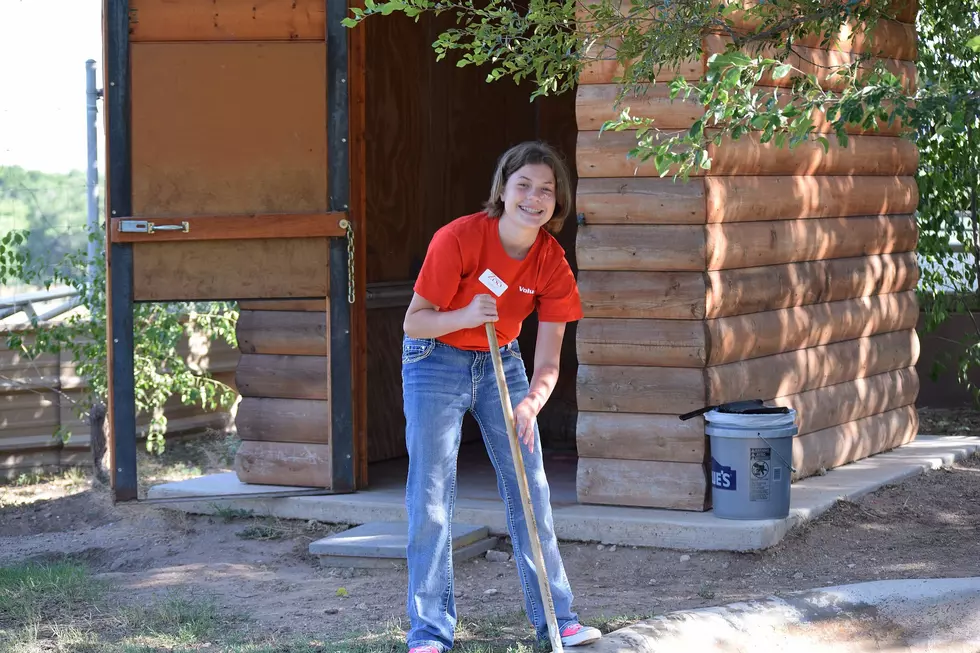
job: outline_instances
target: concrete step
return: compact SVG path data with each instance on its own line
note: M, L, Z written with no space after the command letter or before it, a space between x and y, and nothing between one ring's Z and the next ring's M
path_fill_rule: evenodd
M369 522L343 532L334 534L311 543L308 551L319 558L321 566L356 568L381 568L404 567L407 561L406 550L408 539L406 521L385 521L381 522ZM453 540L452 544L454 561L463 561L483 554L497 544L497 538L489 535L489 527L454 523L452 527Z

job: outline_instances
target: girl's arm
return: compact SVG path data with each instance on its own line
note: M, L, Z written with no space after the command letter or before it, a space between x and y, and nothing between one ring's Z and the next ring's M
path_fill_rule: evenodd
M490 295L476 295L467 307L453 311L440 312L437 306L415 293L406 314L403 324L404 333L411 338L436 338L463 329L478 327L487 322L496 322L498 318L495 299Z
M534 445L534 420L550 397L555 387L559 374L561 348L566 326L564 322L540 322L535 346L534 369L528 396L514 409L518 436L532 453Z

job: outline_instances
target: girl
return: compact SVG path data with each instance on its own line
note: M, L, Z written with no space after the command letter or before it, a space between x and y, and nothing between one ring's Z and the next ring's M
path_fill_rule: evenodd
M547 622L535 568L484 324L494 322L502 357L519 437L528 451L523 459L563 646L591 643L602 635L597 629L580 625L571 609L572 597L554 533L548 484L543 468L536 417L555 388L565 324L583 317L577 287L563 250L554 238L571 209L572 198L568 171L559 155L546 145L530 141L509 149L500 159L484 211L457 219L435 232L414 289L415 293L405 317L402 367L407 449L410 457L406 494L408 521L408 612L411 627L406 640L411 653L440 653L452 648L456 623L450 529L456 492L456 465L464 413L472 412L481 428L484 443L497 474L498 488L505 508L527 615L539 640L548 640ZM539 322L533 377L529 385L517 340L524 318L537 309Z

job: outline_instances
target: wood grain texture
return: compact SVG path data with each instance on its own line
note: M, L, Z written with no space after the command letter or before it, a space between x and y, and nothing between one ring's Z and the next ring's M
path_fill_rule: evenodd
M852 52L794 45L791 53L787 55L784 50L768 46L752 56L766 56L794 66L794 71L779 79L774 79L770 73L764 74L756 85L789 88L800 75L814 75L823 90L843 91L846 84L836 72L843 66L848 66L860 61L857 68L864 73L870 72L877 63L883 63L887 70L898 77L905 92L914 93L916 89L916 62L892 58L881 58L875 57L865 60L864 55ZM708 57L716 53L723 53L732 42L731 36L718 34L707 34L703 39L704 51Z
M901 292L914 289L920 277L914 253L902 253L850 258L723 271L708 272L705 313L708 318L724 317L868 296Z
M588 318L579 321L576 340L579 364L592 365L626 365L701 368L707 364L709 355L706 337L706 323L701 320L672 320Z
M914 329L878 335L706 368L708 405L748 399L770 399L799 393L912 366L918 361L919 342Z
M329 310L326 296L322 299L272 300L246 300L238 302L240 311L290 311L313 312L321 312Z
M703 464L689 463L579 458L576 481L578 502L585 504L600 504L700 511L705 509L707 501L707 480Z
M327 239L258 239L254 240L195 241L163 243L134 243L134 296L137 301L205 300L223 300L301 297L326 297L329 292L329 259Z
M707 453L707 439L705 435L703 419L697 417L683 422L675 415L612 413L583 411L578 414L577 435L577 452L581 458L595 458L695 463L704 463Z
M869 175L906 176L915 174L918 164L918 149L913 142L905 138L870 135L849 137L846 148L840 144L835 135L826 135L829 145L827 152L821 143L812 140L803 142L791 150L787 147L777 148L774 142L762 143L758 132L752 132L734 140L725 135L720 145L709 143L708 152L712 159L712 169L707 173L711 176L742 175ZM611 162L616 159L611 151L605 160ZM609 174L602 176L620 176Z
M368 394L368 454L370 462L382 461L407 455L405 439L405 419L403 408L401 375L402 325L405 312L404 308L389 308L369 311L367 326L370 345L367 362L368 386L371 390Z
M706 227L706 269L717 270L765 266L799 262L907 252L914 251L918 240L918 230L915 218L910 215L842 218L819 218L815 219L723 224L711 224ZM640 240L639 234L635 234L636 240ZM659 230L666 227L652 227Z
M920 387L918 375L915 366L876 375L774 399L771 404L791 407L798 412L799 435L803 435L914 404Z
M915 251L918 235L917 224L912 215L796 220L706 225L600 225L579 227L576 245L576 254L580 270L702 271L756 267L798 262Z
M332 462L330 444L320 444L243 441L236 454L235 463L235 470L240 481L250 484L332 488Z
M326 51L324 42L281 43L259 42L213 44L205 43L136 43L131 46L132 84L132 150L133 214L142 218L175 216L323 212L327 211L326 108Z
M865 25L860 25L853 21L846 23L840 31L831 35L829 42L823 43L825 33L816 33L808 35L799 40L800 45L812 48L824 48L857 54L869 54L876 57L906 61L916 61L918 57L917 38L914 24L881 18L871 30Z
M670 273L660 272L596 271L583 270L579 273L578 284L584 313L588 317L688 319L699 319L705 317L706 279L703 273L683 272ZM722 306L716 301L717 310Z
M793 447L793 464L798 470L793 476L794 481L813 475L821 469L830 469L892 449L912 441L917 436L919 421L915 406L910 405L883 413L794 438Z
M635 132L629 131L618 132L612 131L601 133L597 131L579 131L575 159L579 178L640 177L660 177L653 160L643 161L637 158L628 158L628 154L636 145ZM692 177L702 176L705 172L699 168L691 172ZM664 134L671 135L673 132L665 130Z
M316 399L325 401L329 399L328 358L321 356L303 356L246 354L241 357L236 374L236 381L240 394L244 397L258 397L292 399Z
M368 127L367 116L368 93L367 86L367 30L348 31L348 98L350 187L349 210L353 224L355 243L367 241L367 226L371 218L367 206L368 187L367 150ZM350 323L352 367L354 483L355 489L368 488L368 426L367 353L368 347L366 310L357 309L352 311ZM354 302L360 306L366 306L367 272L367 253L364 247L354 247ZM365 9L365 0L353 0L347 5L348 9Z
M705 269L705 230L703 226L671 225L599 225L579 227L576 244L576 256L580 270L647 270L670 271L700 271Z
M914 60L916 56L908 56L915 44L914 30L910 43L909 28L913 28L918 7L917 0L897 0L884 9L884 15L894 19L881 18L868 35L866 27L853 21L846 21L842 29L829 35L831 40L828 47L856 52L884 53L892 57ZM589 26L595 19L595 10L601 6L604 10L611 9L626 17L633 8L633 4L617 0L607 4L599 0L582 0L576 4L575 16L581 30L589 34ZM733 9L727 0L716 0L709 5L720 11L724 8L729 8L725 16L733 30L742 35L758 28L759 24L746 15L745 10L761 4L755 0L746 0L741 3L741 7ZM818 48L825 33L817 33L799 38L800 44ZM868 39L872 34L874 38L873 48Z
M643 413L681 414L705 406L706 390L703 371L696 369L598 365L579 365L577 379L578 409L584 411Z
M191 216L156 219L151 221L155 228L154 232L121 232L121 221L135 218L112 218L111 223L111 242L152 242L218 240L237 240L279 238L342 237L347 233L338 223L347 217L345 213L308 213L304 214L279 214L236 216ZM187 231L172 231L155 229L162 226L183 226L185 222Z
M691 368L720 365L884 333L915 329L919 313L915 291L900 293L867 297L709 320L584 318L579 324L577 334L577 350L579 363L593 365L625 365Z
M884 333L915 328L919 315L918 301L914 291L872 296L715 319L706 321L708 365L718 365ZM655 329L664 321L658 321L648 328Z
M602 224L702 224L706 223L704 179L696 179L684 184L665 178L597 178L579 180L576 196L576 207L587 225Z
M328 326L329 320L329 311L318 312L282 311L263 311L242 310L235 328L240 351L246 354L283 354L294 355L327 356L329 348Z
M204 3L200 0L130 0L130 42L161 41L233 41L237 40L268 41L276 40L287 41L313 40L322 42L325 37L325 3L319 0L213 0Z
M617 61L613 48L601 49L597 47L583 67L579 76L579 85L603 84L617 83L622 80L624 66ZM702 59L692 59L656 72L653 76L657 82L668 82L676 77L680 76L689 81L698 81L704 73L705 67Z
M576 94L576 110L577 126L580 131L600 130L607 121L615 120L625 108L629 108L630 115L634 117L652 119L658 129L688 129L705 113L703 107L695 101L681 96L671 100L669 86L665 84L658 84L638 90L632 90L623 97L620 105L616 103L623 87L616 84L583 84L578 87Z
M244 397L240 402L235 422L239 437L243 440L270 442L317 443L330 444L331 414L329 400L308 400L255 397Z
M917 207L919 198L916 180L911 176L849 176L753 176L707 177L702 181L706 200L706 219L707 223L737 222L900 214L912 214Z

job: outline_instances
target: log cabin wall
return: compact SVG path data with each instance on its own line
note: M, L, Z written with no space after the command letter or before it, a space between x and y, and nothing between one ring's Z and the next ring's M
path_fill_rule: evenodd
M681 422L677 415L708 405L754 397L793 407L800 412L800 432L792 447L797 479L906 443L916 436L917 355L916 251L917 149L893 127L854 132L845 148L829 132L830 151L810 142L791 150L760 143L756 133L712 148L712 169L686 183L658 178L654 167L625 158L635 141L632 132L597 132L603 122L614 117L616 62L596 61L582 75L577 100L578 209L584 220L577 237L579 280L586 316L578 328L578 494L579 502L699 510L709 508L708 443L701 418ZM911 87L915 84L915 6L910 6L895 20L878 24L874 51ZM671 102L664 83L631 101L631 114L653 117L660 129L688 129L701 114L700 107L681 100ZM811 47L792 63L826 78L825 72L809 62L845 61L872 47L859 29L830 50ZM704 40L705 57L662 75L662 82L679 73L692 80L701 78L707 56L726 47L726 38L709 34ZM789 78L763 81L761 85L789 84Z
M357 29L366 29L367 197L367 257L368 457L371 462L406 456L401 381L402 323L416 277L434 231L457 217L481 210L487 198L497 159L507 148L524 140L543 139L557 148L574 169L575 133L575 99L573 94L528 102L532 88L507 81L486 84L486 70L473 67L458 68L450 59L437 63L431 45L441 31L454 25L452 16L433 17L424 13L417 22L398 15L367 21ZM575 448L575 347L573 330L563 347L563 381L541 417L542 437L548 447ZM537 325L529 319L519 340L530 371ZM575 221L571 217L559 239L573 263ZM481 438L474 420L465 420L464 441Z

